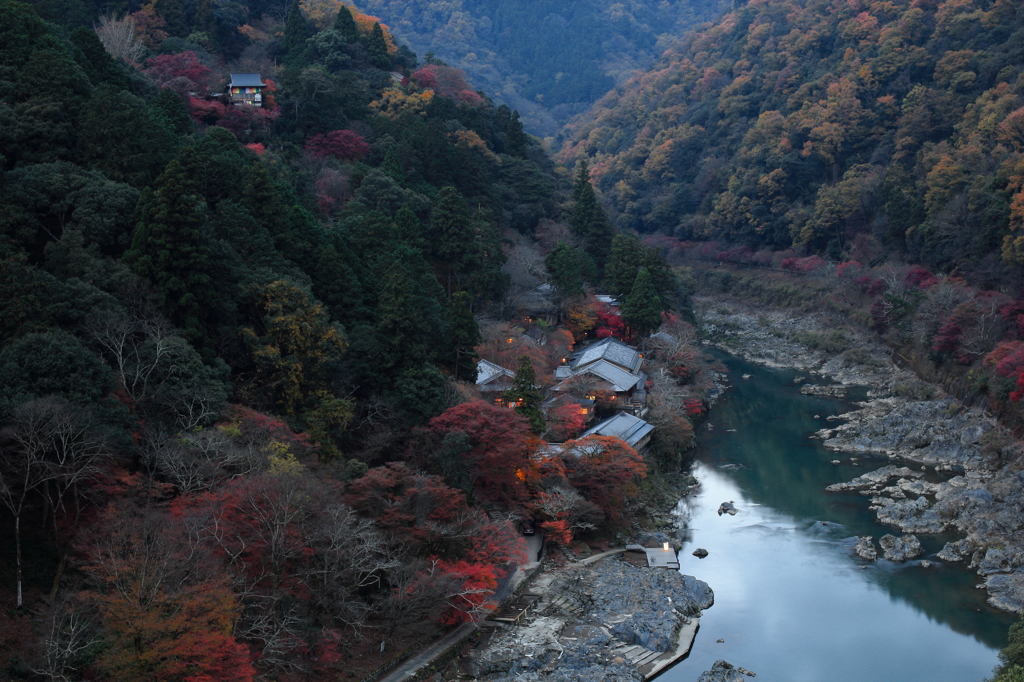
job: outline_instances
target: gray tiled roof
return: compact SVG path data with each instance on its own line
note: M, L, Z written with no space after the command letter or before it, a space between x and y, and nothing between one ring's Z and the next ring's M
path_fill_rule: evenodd
M629 391L639 384L642 386L645 381L645 374L633 374L605 360L598 360L572 372L570 377L554 387L555 391L568 389L572 378L586 374L590 374L606 381L616 393ZM557 371L556 378L561 378Z
M574 369L579 369L589 364L602 360L606 360L622 367L631 372L636 372L643 361L637 350L612 337L608 337L583 350L575 358L572 364Z
M229 87L254 87L265 86L265 83L263 82L259 73L232 73Z
M479 386L491 383L495 380L503 377L514 378L514 372L482 358L477 365L477 375L476 384Z
M625 412L621 412L615 416L593 427L582 434L581 438L593 435L617 437L634 447L653 430L654 426L639 418Z

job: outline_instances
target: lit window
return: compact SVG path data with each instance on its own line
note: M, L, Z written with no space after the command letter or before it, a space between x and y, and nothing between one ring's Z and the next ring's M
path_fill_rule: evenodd
M580 413L581 414L585 415L588 414L588 409L586 408L581 408Z

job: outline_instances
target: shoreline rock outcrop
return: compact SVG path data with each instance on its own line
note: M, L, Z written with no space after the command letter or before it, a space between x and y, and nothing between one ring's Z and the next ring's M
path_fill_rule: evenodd
M641 648L651 656L674 651L681 627L713 605L715 594L705 582L673 570L638 567L617 558L610 557L588 566L573 567L545 572L534 584L542 583L544 596L536 612L519 625L496 632L487 646L474 653L472 665L476 679L492 681L605 682L621 680L644 680L643 664L614 652L626 645L631 649Z
M808 376L808 394L837 385L867 387L867 400L815 434L829 450L857 455L867 464L874 457L894 462L846 482L833 484L826 489L836 493L856 492L870 497L869 505L881 523L897 528L904 534L888 551L894 556L905 556L914 549L901 542L914 534L959 533L963 538L949 543L935 557L943 561L966 561L984 577L990 605L1014 612L1024 611L1024 472L1017 460L1022 448L994 419L981 410L965 407L891 361L891 350L866 331L848 328L840 317L823 312L798 317L781 310L750 309L736 301L701 299L705 329L712 336L708 343L760 365L796 369ZM799 339L819 339L835 335L840 329L847 349L836 353L807 347Z

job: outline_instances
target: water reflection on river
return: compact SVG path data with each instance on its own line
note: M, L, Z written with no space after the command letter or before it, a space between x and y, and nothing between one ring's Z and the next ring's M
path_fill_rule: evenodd
M665 682L692 682L719 657L756 672L758 681L803 682L928 681L979 682L990 674L1012 618L985 605L983 592L972 587L980 579L962 567L938 564L926 569L913 562L901 566L882 561L869 565L852 556L852 535L880 536L892 531L876 524L863 496L825 494L825 485L849 479L884 463L868 461L864 467L828 463L837 457L806 437L825 424L825 417L843 412L842 402L802 396L793 382L794 372L761 369L725 355L734 387L711 414L712 431L701 429L696 475L702 485L700 494L680 503L678 511L687 521L686 542L680 556L681 570L709 582L716 594L716 604L704 614L691 656L663 675ZM740 510L736 516L717 516L719 503L732 500ZM921 537L927 556L941 548L943 539ZM711 554L701 561L690 554L698 546Z

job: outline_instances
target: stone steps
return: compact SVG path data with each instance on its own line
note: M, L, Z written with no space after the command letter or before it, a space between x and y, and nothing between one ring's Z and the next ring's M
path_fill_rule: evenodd
M633 644L627 644L618 640L613 637L610 644L611 652L614 656L620 656L625 659L629 660L631 664L638 668L649 663L662 656L662 652L651 651L642 646ZM607 623L606 628L610 627Z

